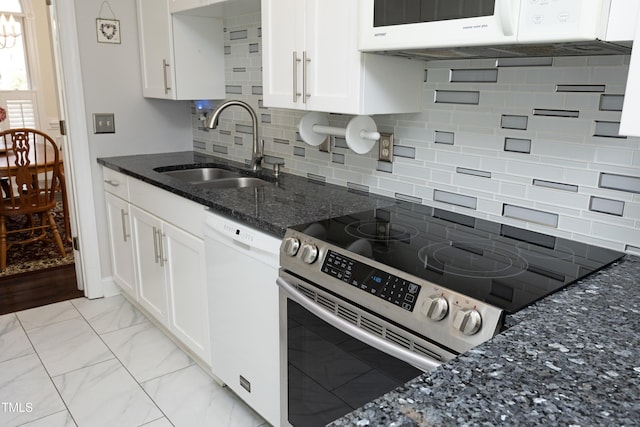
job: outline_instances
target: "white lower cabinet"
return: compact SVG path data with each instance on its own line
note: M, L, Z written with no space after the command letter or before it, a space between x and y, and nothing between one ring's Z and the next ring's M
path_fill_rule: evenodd
M162 221L156 217L131 205L132 223L132 229L134 244L134 253L135 263L137 267L138 301L148 312L164 325L168 325L167 291L166 287L164 263L166 262L162 252Z
M116 284L195 355L208 364L210 359L208 306L204 241L201 236L204 207L160 189L105 168L105 198L108 221L113 273Z
M108 192L105 192L106 211L108 224L108 231L110 242L110 249L112 260L112 271L114 280L120 287L125 292L133 298L137 300L137 290L135 278L135 273L133 257L133 245L131 235L131 227L129 206L128 202Z
M165 259L164 263L168 297L169 319L169 330L179 339L206 362L208 362L210 353L209 338L209 320L207 302L206 269L204 243L202 239L167 224L163 224L163 240Z

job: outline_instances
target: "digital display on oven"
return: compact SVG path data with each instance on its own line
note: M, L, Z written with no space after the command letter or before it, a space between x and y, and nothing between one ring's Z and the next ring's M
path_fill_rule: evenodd
M380 298L390 302L408 311L413 311L421 287L414 283L385 272L332 251L328 251L322 266L322 272Z

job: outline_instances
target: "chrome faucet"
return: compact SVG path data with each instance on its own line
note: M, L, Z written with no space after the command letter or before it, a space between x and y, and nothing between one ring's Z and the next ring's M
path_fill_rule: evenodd
M252 171L260 171L263 158L264 141L259 144L258 135L258 124L257 115L250 105L240 100L227 100L221 104L207 116L205 125L207 128L214 129L218 126L218 120L222 111L231 106L238 106L243 108L250 114L253 128L253 140L251 160L251 167Z

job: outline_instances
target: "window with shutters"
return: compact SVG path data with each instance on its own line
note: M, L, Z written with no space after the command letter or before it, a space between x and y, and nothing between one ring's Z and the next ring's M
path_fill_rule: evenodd
M0 0L0 106L6 110L7 119L0 124L0 129L23 127L38 127L37 106L37 93L33 90L29 78L29 73L25 39L25 14L20 0Z

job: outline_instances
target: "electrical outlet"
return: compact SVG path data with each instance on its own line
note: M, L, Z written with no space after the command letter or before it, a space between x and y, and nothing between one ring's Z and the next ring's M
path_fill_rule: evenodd
M379 161L392 162L393 156L393 133L384 133L380 132L379 149Z
M94 134L109 133L115 133L114 113L94 113L93 116Z
M331 137L329 134L324 141L319 145L319 151L329 153L331 149Z

